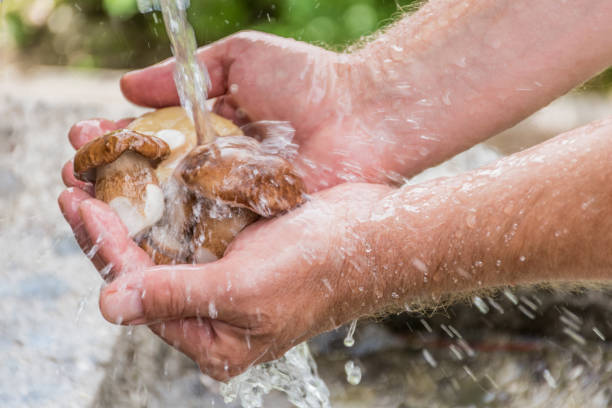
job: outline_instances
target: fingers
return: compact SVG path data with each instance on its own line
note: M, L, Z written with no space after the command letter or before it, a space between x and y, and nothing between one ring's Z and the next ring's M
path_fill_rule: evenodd
M251 364L256 361L263 362L261 358L265 352L261 352L251 341L247 331L234 328L218 320L192 318L165 322L150 326L151 330L163 339L170 345L178 349L197 363L202 372L219 381L226 381L246 371Z
M175 62L173 58L144 69L128 73L121 80L121 89L125 97L132 102L138 105L157 108L168 106L179 105L180 101L174 81ZM211 86L208 97L213 98L226 93L227 81L227 72L231 63L231 58L228 54L228 45L231 41L231 37L198 50L197 58L206 64L211 78Z
M93 245L88 236L78 210L80 206L83 202L92 198L87 192L78 189L70 188L59 195L58 202L60 209L64 217L71 227L77 241L81 249L87 254L91 254L91 260L95 267L100 271L105 267L105 261L96 253L91 253Z
M70 129L68 137L70 142L75 149L79 149L83 145L96 138L119 128L117 123L104 119L91 119L89 120L81 121L76 124Z
M140 270L153 265L150 258L129 236L127 230L115 212L106 204L97 200L90 199L82 202L78 209L85 230L89 238L97 247L97 254L105 263L110 278L114 279L118 276Z
M145 270L140 273L130 274L114 281L103 290L100 301L100 307L105 318L113 323L119 320L127 324L147 324L163 321L194 317L202 317L219 318L231 323L242 324L240 321L236 321L235 306L231 298L232 292L228 287L228 268L222 260L211 264L194 266L185 265L156 267Z
M73 162L71 160L66 163L62 169L61 174L62 179L66 187L72 187L84 191L90 195L90 198L94 196L95 192L94 186L90 183L89 183L76 179L74 175Z

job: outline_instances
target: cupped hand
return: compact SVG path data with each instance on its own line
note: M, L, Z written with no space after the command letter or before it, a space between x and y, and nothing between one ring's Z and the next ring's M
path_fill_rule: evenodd
M226 380L243 372L251 365L279 358L290 348L315 335L385 306L379 305L374 274L368 273L367 236L353 220L368 217L369 212L388 191L387 187L363 184L345 184L314 195L311 201L295 211L276 219L258 222L249 227L237 237L221 260L205 265L153 266L145 253L127 236L127 232L111 209L99 200L85 199L78 207L86 236L98 246L98 255L104 265L112 265L116 279L103 288L100 297L100 308L106 319L116 324L147 325L167 342L194 360L203 372L218 380ZM76 202L81 198L74 196L67 201Z
M257 32L242 32L200 49L197 56L209 69L212 85L209 96L218 98L215 109L220 114L243 124L249 121L270 120L289 121L296 130L295 142L301 147L295 164L302 170L309 191L315 191L348 181L389 182L389 176L400 170L391 153L398 155L398 149L381 134L381 126L367 120L367 106L363 106L364 96L373 91L363 88L361 67L350 54L339 54L300 42ZM174 59L153 66L126 74L121 81L122 93L135 104L157 108L180 103L173 79Z
M68 162L61 173L69 189L60 195L59 201L62 212L71 225L79 243L108 281L100 295L100 308L107 320L115 324L147 325L164 340L196 361L204 372L219 380L226 380L246 370L250 365L278 358L291 347L315 335L380 307L377 283L372 281L374 275L366 273L370 260L366 257L369 237L361 222L366 222L379 200L391 190L386 186L367 184L345 184L314 194L309 202L294 211L276 219L261 221L249 227L237 237L221 260L205 265L155 266L147 254L132 241L117 215L106 204L91 197L92 186L75 179L72 173L72 163ZM101 134L126 125L125 121L90 120L75 125L68 136L75 149Z

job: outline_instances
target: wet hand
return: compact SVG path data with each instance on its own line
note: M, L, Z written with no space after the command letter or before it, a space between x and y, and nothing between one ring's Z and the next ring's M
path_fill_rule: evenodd
M59 196L59 204L81 247L109 283L101 292L100 307L105 317L111 322L121 324L146 324L165 341L181 350L197 362L205 373L222 380L238 374L254 363L278 358L291 347L315 335L372 310L377 303L376 286L370 274L362 273L368 262L366 257L367 233L359 225L359 220L367 219L379 199L389 191L388 187L365 184L345 184L314 195L311 201L300 208L279 218L257 223L243 231L229 247L225 257L213 264L155 267L147 254L132 241L117 215L104 203L93 198L93 185L74 179L72 163L68 162L61 172L68 189ZM79 122L70 130L69 141L77 149L92 139L128 124L130 119L117 122L100 119Z
M167 342L197 362L203 372L219 380L225 380L241 373L252 364L279 358L288 349L313 336L364 314L373 312L377 299L373 275L363 271L368 262L363 256L367 238L352 220L361 216L367 218L372 207L389 190L382 186L345 184L315 195L312 200L300 208L280 218L259 222L249 227L238 236L221 260L205 265L153 266L145 253L127 236L127 232L111 209L100 201L73 196L63 198L74 207L79 200L78 210L86 238L98 246L97 256L103 265L112 265L114 280L101 290L100 307L106 319L116 324L147 325Z
M215 111L243 125L249 121L269 120L289 121L296 130L295 142L301 147L295 164L302 170L309 191L315 191L348 181L388 182L390 177L396 177L400 167L389 156L390 152L398 156L397 146L385 139L380 123L368 120L370 107L364 106L365 97L372 89L363 89L361 67L349 54L339 54L297 41L255 32L242 32L198 50L198 58L206 64L210 73L212 84L209 97L217 97ZM173 78L174 63L171 59L155 66L126 74L120 82L124 95L134 103L145 106L160 107L180 104ZM413 151L407 154L415 161L423 157Z

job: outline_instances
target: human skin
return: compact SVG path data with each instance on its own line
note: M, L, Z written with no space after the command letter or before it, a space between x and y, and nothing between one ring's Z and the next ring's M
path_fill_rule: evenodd
M611 279L612 260L608 250L612 244L612 169L608 161L612 151L612 119L584 127L475 171L398 189L372 184L343 184L315 194L310 202L283 217L251 225L237 237L221 260L212 264L191 266L153 266L147 255L132 242L110 207L75 189L59 197L62 203L77 202L86 235L96 238L103 263L120 265L120 276L102 289L100 303L102 313L110 322L135 325L145 324L196 361L204 372L222 381L240 373L253 363L277 358L289 348L317 334L361 316L402 309L406 304L435 302L442 297L487 288L542 282L602 281Z
M496 167L397 190L375 184L346 184L316 193L308 204L278 219L257 223L240 234L221 261L208 265L156 267L131 240L109 207L93 199L72 179L70 163L64 169L65 184L76 188L62 194L59 204L85 250L95 241L100 247L93 262L100 269L112 262L115 280L101 291L100 307L108 321L126 324L149 324L154 331L198 362L203 371L220 380L238 374L250 364L278 357L292 345L354 318L396 308L415 301L501 285L577 279L609 279L606 254L609 174L604 155L609 154L610 122L570 134L525 153L501 161ZM380 37L352 54L337 55L314 47L261 34L243 33L206 48L200 54L210 68L213 81L212 96L221 96L218 111L240 121L237 105L252 119L289 120L296 127L300 153L297 164L304 171L310 192L345 181L379 182L413 174L505 128L608 65L612 57L611 6L605 1L540 2L482 1L432 1L412 17L404 19ZM157 107L179 102L171 79L172 62L127 75L121 83L125 96L136 103ZM120 124L104 121L91 121L74 127L70 135L74 147ZM271 82L288 84L270 89Z
M236 106L251 120L288 120L296 129L296 142L301 146L296 165L304 171L308 189L314 191L347 181L385 183L414 175L507 128L609 66L612 60L612 2L605 0L571 0L561 3L557 0L434 0L426 4L416 13L403 19L355 52L338 54L299 42L253 32L239 33L200 50L199 57L209 68L212 84L210 97L221 97L217 108L223 115L236 119ZM173 61L169 60L155 67L127 74L120 83L125 96L136 104L157 107L180 104L173 80Z

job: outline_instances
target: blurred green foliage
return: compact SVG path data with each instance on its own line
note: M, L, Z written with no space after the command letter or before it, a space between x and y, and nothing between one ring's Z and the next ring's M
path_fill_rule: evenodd
M5 32L22 56L36 63L87 67L132 68L151 64L169 56L170 48L160 13L139 14L136 0L0 0L0 38ZM420 0L191 0L189 18L196 32L198 43L202 45L244 29L253 29L302 40L338 50L386 25L402 14L403 10L416 7ZM608 70L582 88L589 90L612 88L612 70Z
M170 50L160 13L139 14L136 0L4 0L3 9L5 26L15 45L36 62L50 64L120 68L129 68L150 64L170 55ZM416 0L191 0L189 18L195 30L199 45L203 45L244 29L254 29L306 41L338 50L392 21L402 8L411 6Z

